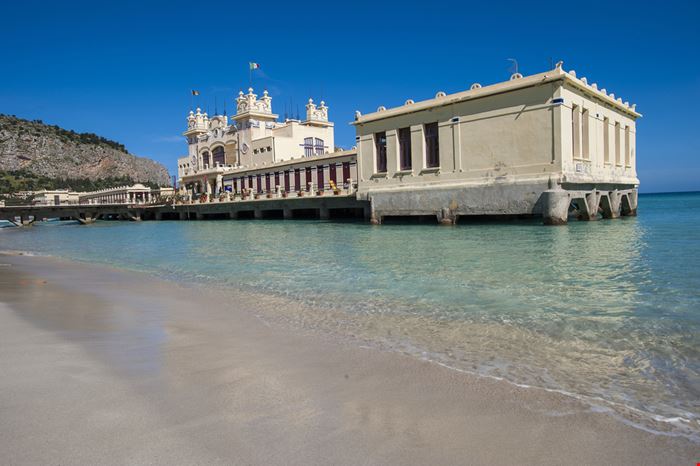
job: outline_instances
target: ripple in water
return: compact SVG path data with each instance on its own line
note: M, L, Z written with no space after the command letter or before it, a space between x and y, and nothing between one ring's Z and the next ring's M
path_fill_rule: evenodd
M640 428L700 439L700 291L700 194L640 196L640 217L587 223L578 221L559 228L542 227L538 222L470 224L445 229L429 225L369 225L295 221L257 221L102 223L88 227L65 224L40 225L24 231L5 229L0 233L0 248L27 250L147 271L181 281L212 284L299 302L304 306L275 306L274 318L307 329L344 336L429 359L452 368L505 379L518 384L567 393L589 401L595 409L607 411Z

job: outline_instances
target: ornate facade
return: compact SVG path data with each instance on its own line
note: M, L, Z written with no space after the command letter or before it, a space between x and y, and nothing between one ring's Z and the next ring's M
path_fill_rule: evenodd
M334 152L334 139L333 124L328 119L328 108L322 100L318 106L310 98L306 106L306 120L288 119L280 123L272 108L272 98L266 90L260 98L250 87L247 93L240 91L236 100L236 114L230 118L225 115L216 115L211 118L199 108L189 113L187 120L187 129L183 134L187 139L189 156L178 159L178 177L183 191L192 195L203 194L216 195L224 190L224 178L232 178L232 174L240 174L249 171L258 171L263 167L294 160L327 155Z

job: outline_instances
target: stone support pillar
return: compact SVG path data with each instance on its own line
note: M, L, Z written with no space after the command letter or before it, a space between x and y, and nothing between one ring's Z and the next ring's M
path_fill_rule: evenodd
M562 189L550 189L542 193L543 219L543 223L546 225L563 225L567 223L568 217L568 211L571 199L569 193Z

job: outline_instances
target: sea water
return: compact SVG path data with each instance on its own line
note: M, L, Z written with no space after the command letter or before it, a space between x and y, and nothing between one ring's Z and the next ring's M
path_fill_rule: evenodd
M21 250L151 272L170 279L278 296L302 303L304 311L275 308L279 317L322 332L345 335L473 373L501 378L523 386L558 391L581 399L639 427L670 435L682 435L700 442L700 193L640 195L639 216L593 222L574 222L562 227L544 227L538 221L472 222L447 228L429 224L370 224L291 220L120 222L100 222L86 227L69 222L42 222L30 228L3 228L0 232L0 249Z

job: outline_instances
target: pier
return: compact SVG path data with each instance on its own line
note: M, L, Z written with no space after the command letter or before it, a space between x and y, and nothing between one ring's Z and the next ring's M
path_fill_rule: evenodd
M101 204L42 206L14 206L0 207L0 220L6 220L17 226L28 226L37 221L52 218L76 220L82 224L90 224L99 219L135 221L148 220L202 220L225 219L274 219L314 218L322 220L344 218L356 218L370 220L370 206L368 202L355 199L355 194L350 195L340 195L293 197L279 197L255 199L185 203L179 204L141 205L133 204Z

